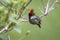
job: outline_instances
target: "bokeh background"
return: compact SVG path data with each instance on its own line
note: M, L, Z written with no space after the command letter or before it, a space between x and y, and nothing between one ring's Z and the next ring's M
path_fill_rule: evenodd
M11 35L10 36L11 40L60 40L60 5L58 5L58 7L56 9L52 11L46 16L41 19L42 20L41 23L41 27L40 29L37 25L33 25L28 22L20 22L18 25L18 26L21 30L21 32L19 33L13 30L9 32L2 34L0 34L0 36L7 34ZM41 3L41 0L32 0L31 4L28 6L28 9L34 9L36 15L40 16L42 13L41 13L39 8L42 8L43 10L43 7ZM26 12L21 16L26 17L28 17L28 13ZM30 31L27 37L26 35L27 31ZM51 0L51 4L50 2L51 5L54 1L55 0ZM47 1L48 0L44 0L45 5Z

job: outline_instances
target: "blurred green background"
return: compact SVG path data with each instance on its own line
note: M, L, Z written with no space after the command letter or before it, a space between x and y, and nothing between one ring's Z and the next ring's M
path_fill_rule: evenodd
M60 9L60 5L58 5L59 7L58 7L54 10L52 11L46 16L42 18L42 20L41 24L42 22L41 27L40 29L37 25L33 25L28 22L20 22L18 25L18 26L21 30L21 33L19 33L13 30L9 32L5 33L5 34L9 34L11 39L12 40L60 40ZM42 13L41 13L39 8L42 8L43 9L42 5L40 0L32 0L31 4L27 7L30 9L32 9L33 8L35 12L36 15L40 16ZM26 34L26 33L29 29L31 31L27 37ZM28 14L28 13L24 13L23 16L24 17L29 17L27 16ZM55 0L51 0L51 5L52 3L52 2ZM44 0L45 4L47 2ZM2 37L3 34L0 34Z

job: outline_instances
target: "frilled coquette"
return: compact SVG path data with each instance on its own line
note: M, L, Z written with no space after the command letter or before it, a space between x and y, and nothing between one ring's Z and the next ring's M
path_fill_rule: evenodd
M32 8L29 13L29 22L34 25L38 25L39 27L40 29L41 27L41 20L39 16L35 15L34 10Z

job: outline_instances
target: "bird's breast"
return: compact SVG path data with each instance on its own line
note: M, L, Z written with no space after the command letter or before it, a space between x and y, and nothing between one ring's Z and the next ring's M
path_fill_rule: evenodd
M35 16L31 16L31 20L32 19L38 18Z

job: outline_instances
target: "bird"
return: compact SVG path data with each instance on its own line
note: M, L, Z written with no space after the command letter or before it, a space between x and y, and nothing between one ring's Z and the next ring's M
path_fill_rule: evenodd
M39 28L41 28L41 20L39 16L38 16L34 13L34 9L31 9L29 12L28 17L29 15L29 23L34 25L38 25Z

